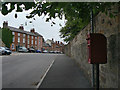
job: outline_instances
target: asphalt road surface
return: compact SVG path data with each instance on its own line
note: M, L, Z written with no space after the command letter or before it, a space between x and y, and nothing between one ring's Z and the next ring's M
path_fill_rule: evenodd
M57 54L49 54L33 53L21 53L23 54L19 54L7 56L3 56L2 59L2 87L5 88L36 88L36 87L38 83L41 79L45 73L47 69L52 62L56 58Z

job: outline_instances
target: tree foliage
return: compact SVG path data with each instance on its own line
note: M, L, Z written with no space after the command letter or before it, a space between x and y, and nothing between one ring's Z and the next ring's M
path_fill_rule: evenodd
M3 43L7 46L6 47L10 48L10 46L12 42L13 36L11 31L7 28L2 28L2 39Z
M31 9L34 10L30 13L31 14L25 17L30 18L31 18L35 16L36 15L40 16L44 14L45 16L48 15L48 18L46 18L46 22L47 22L58 17L61 19L63 18L63 14L64 15L66 20L67 20L66 26L62 28L60 32L61 32L61 37L66 39L64 40L67 41L68 41L72 39L80 29L84 27L90 20L90 13L92 8L94 15L95 17L99 12L103 12L107 14L107 10L110 10L111 5L117 4L114 2L115 3L111 2L78 2L80 3L76 2L45 2L47 3L39 2L36 3L32 2L33 3L26 2L28 3L22 2L14 2L10 3L10 9L8 10L6 5L9 3L7 2L2 5L3 9L2 7L2 13L3 15L7 15L10 12L15 9L15 3L17 6L17 10L15 11L20 12L24 9L27 10ZM113 17L113 14L110 13L109 16L112 17ZM20 7L20 5L24 5L24 8ZM54 24L56 23L52 21L52 24ZM118 3L119 4L120 6L120 3Z

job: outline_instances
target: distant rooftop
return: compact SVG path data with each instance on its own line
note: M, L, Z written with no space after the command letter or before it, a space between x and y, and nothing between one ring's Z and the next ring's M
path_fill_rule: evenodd
M22 30L21 29L9 26L7 27L12 31L22 33L35 36L41 36L42 37L42 35L40 35L40 34L36 32L34 33Z

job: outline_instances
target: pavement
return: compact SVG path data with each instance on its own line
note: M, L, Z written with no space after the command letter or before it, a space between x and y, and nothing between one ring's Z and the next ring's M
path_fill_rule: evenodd
M44 79L41 84L40 83L39 89L42 88L91 88L89 81L86 79L83 73L77 65L74 60L73 60L67 56L63 54L57 56L55 61L50 69L46 75Z

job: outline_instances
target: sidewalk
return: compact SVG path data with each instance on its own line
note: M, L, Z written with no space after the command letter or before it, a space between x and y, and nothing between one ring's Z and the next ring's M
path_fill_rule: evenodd
M43 81L39 88L90 88L90 85L88 81L84 76L80 69L73 60L69 58L69 57L62 54L63 55L58 55L54 63L53 62L53 66L50 69Z

